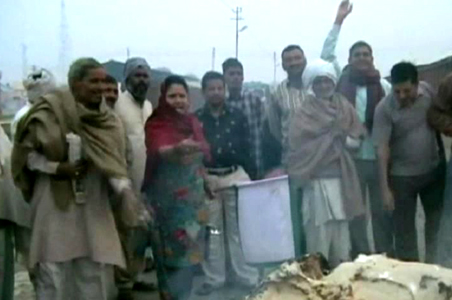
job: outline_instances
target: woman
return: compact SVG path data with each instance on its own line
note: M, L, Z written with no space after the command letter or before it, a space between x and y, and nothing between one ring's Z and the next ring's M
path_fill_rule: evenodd
M191 291L195 268L203 259L205 233L204 226L207 220L207 211L205 207L205 200L203 158L209 158L209 148L203 135L200 123L193 115L188 113L189 105L189 90L184 78L177 76L169 76L162 85L158 108L148 120L145 126L146 136L147 160L145 178L143 187L155 216L155 223L153 227L153 248L155 252L160 293L162 299L188 299Z
M352 105L343 97L335 91L337 77L332 65L323 61L319 61L307 67L303 76L303 81L309 92L304 102L293 118L289 133L289 174L293 183L303 188L302 218L305 231L308 252L312 253L319 252L329 259L331 265L336 266L343 261L350 260L350 241L348 225L348 221L355 217L364 213L363 202L359 183L350 149L358 149L365 131L358 118Z

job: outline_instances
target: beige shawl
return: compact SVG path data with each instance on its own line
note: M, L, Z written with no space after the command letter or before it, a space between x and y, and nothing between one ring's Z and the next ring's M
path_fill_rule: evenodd
M336 93L331 101L317 99L311 95L304 101L301 107L293 117L289 132L289 163L288 172L292 179L301 186L316 177L318 173L329 168L335 168L338 164L340 167L341 180L345 211L349 219L364 213L364 209L362 195L358 177L352 156L346 148L345 141L347 136L357 138L363 135L365 131L352 106L343 96Z
M36 174L27 169L28 154L32 151L36 151L45 156L50 161L63 162L68 160L68 147L66 141L66 135L71 132L81 136L83 151L88 162L103 173L106 177L127 178L127 168L125 156L125 145L124 132L119 120L103 103L98 111L91 110L76 102L69 90L61 89L43 97L19 122L15 138L12 159L12 172L16 184L21 190L27 202L31 199ZM52 190L57 206L64 211L75 201L70 178L54 175L51 179Z

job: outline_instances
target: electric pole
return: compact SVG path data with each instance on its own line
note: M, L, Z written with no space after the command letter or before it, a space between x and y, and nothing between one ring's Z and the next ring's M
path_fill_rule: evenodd
M236 24L236 57L238 60L238 52L239 36L239 32L243 31L245 29L239 30L239 22L243 20L242 16L241 18L242 9L241 7L237 7L233 12L235 13L235 18L232 20L235 20Z
M28 63L27 52L27 48L26 44L22 44L22 72L23 72L22 77L24 80L27 76L28 70Z
M212 49L212 71L216 70L215 69L215 65L216 53L216 49L214 46Z

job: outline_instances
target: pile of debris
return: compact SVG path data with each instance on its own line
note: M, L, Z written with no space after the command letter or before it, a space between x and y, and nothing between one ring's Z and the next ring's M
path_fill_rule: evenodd
M319 255L311 255L299 261L293 261L285 263L277 270L271 273L250 296L245 299L250 300L356 300L452 300L452 271L438 266L418 263L408 263L390 259L382 255L368 256L361 256L354 262L341 264L331 274L324 259Z

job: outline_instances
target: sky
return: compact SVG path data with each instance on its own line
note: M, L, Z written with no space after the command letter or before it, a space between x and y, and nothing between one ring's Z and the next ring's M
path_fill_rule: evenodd
M286 76L280 65L280 53L287 44L298 44L304 49L308 59L312 61L319 57L323 42L332 26L340 0L85 0L65 0L68 31L69 50L66 55L70 61L83 56L91 56L103 62L112 59L123 61L127 58L127 47L131 56L144 56L153 68L165 67L179 74L194 74L199 77L212 68L212 48L216 49L215 70L221 70L221 64L226 58L235 56L235 23L232 8L241 6L243 20L239 25L248 27L239 35L239 58L245 66L245 81L257 81L272 82L274 78L274 52L277 58L277 81L283 80ZM353 12L343 25L337 50L338 60L343 67L347 62L349 47L358 40L365 40L373 46L376 66L386 76L392 65L404 59L418 64L429 63L452 54L452 0L355 0ZM59 60L61 15L60 0L0 0L0 69L3 74L2 82L14 82L22 79L23 70L22 57L22 45L26 45L28 66L37 65L56 72Z

